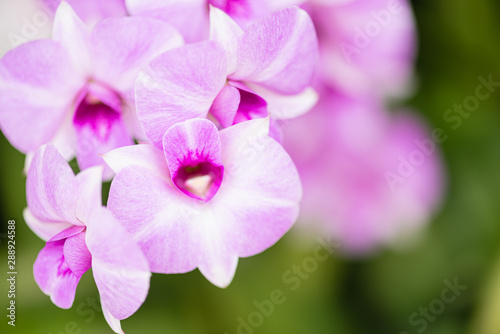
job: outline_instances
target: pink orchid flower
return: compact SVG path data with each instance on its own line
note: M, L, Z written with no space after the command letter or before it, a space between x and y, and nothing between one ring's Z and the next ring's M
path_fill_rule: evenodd
M191 119L173 126L164 134L162 151L148 144L118 148L106 154L103 158L117 174L112 183L108 203L108 207L132 235L148 259L151 270L158 273L185 273L198 268L205 277L216 286L225 287L229 285L235 273L239 257L248 257L259 253L272 246L287 232L296 220L301 194L301 186L298 174L290 158L279 143L268 136L269 122L266 118L241 123L219 131L211 121L204 119Z
M165 51L183 44L182 38L172 27L158 20L143 18L108 18L98 23L91 29L81 21L69 5L64 2L59 6L55 19L52 39L32 41L9 51L0 62L0 127L12 145L24 153L32 153L42 144L52 142L69 161L76 154L80 169L104 164L99 155L117 147L133 144L133 138L143 137L133 109L133 86L140 69L151 59Z
M118 221L101 204L101 182L102 166L90 168L75 176L71 168L53 145L42 145L36 152L28 173L26 190L28 206L24 213L25 220L33 231L45 241L46 245L40 252L34 264L34 274L35 280L43 292L51 297L54 304L62 308L70 308L73 303L77 286L81 277L88 269L92 268L94 278L100 294L103 313L107 321L115 332L122 333L119 320L127 318L136 312L148 294L151 273L146 259L137 245Z
M323 223L318 227L325 228L337 239L346 253L363 254L371 252L382 246L399 242L417 234L430 219L441 200L443 189L443 176L439 149L432 133L425 128L420 120L408 113L400 113L393 117L372 100L359 100L331 93L323 95L318 104L310 113L290 122L285 130L285 147L298 167L304 187L304 199L300 210L303 222L317 221Z
M318 65L317 75L324 82L347 94L356 95L400 96L406 94L411 87L412 72L416 53L416 27L410 3L406 0L349 0L345 1L331 0L310 0L303 5L311 15L317 29L320 46L321 59Z
M136 85L136 104L138 118L146 134L156 147L161 148L163 136L166 130L176 123L195 118L209 118L223 128L251 119L267 117L270 112L274 119L293 118L308 111L317 102L317 95L309 86L317 57L317 40L313 25L307 13L297 7L292 7L261 19L243 30L228 16L218 9L212 8L212 23L211 32L213 41L206 41L187 45L167 52L153 60L139 76Z
M229 15L241 25L246 26L252 23L256 20L275 11L281 10L289 6L295 5L301 1L295 0L126 0L126 6L131 15L137 15L161 19L175 26L183 35L187 42L198 42L208 38L209 22L209 7L213 6L223 11Z

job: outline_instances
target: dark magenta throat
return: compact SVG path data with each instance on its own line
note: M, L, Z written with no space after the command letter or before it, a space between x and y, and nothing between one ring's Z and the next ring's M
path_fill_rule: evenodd
M214 197L220 187L222 182L224 169L223 166L218 166L214 165L209 162L203 162L198 164L186 165L179 169L173 179L174 184L180 191L193 198L205 201L208 201Z

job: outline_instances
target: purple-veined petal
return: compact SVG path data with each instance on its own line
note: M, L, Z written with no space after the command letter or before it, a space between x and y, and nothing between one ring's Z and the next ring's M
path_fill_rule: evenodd
M79 234L85 230L85 226L75 225L74 225L70 227L69 228L62 231L56 235L49 239L49 242L54 242L64 240L71 237L76 235Z
M224 234L218 227L219 223L216 221L220 218L214 216L209 212L202 212L203 216L200 215L197 223L202 225L201 229L203 237L203 255L198 266L201 273L213 284L221 288L226 288L231 283L236 271L238 261L238 257L223 238Z
M296 94L301 92L310 82L318 55L317 39L313 23L306 12L296 7L292 7L275 13L258 21L247 28L238 44L237 61L237 71L229 77L234 80L247 81L258 83L269 89L282 94Z
M150 61L157 56L166 51L183 45L183 38L175 29L166 23L158 20L139 17L126 17L122 18L109 18L97 24L91 33L91 52L93 63L93 77L97 80L107 84L123 94L131 92L140 70Z
M168 51L151 62L144 72L142 72L136 84L136 101L138 118L147 136L157 148L162 148L162 140L165 133L172 125L193 118L200 117L205 118L214 100L225 85L227 64L224 50L216 42L201 42Z
M123 329L122 331L120 320L116 319L105 306L101 303L102 311L106 321L112 330L116 333L120 334L124 334Z
M68 237L65 241L63 249L64 258L67 264L75 276L80 277L88 270L91 268L91 261L92 257L85 243L85 232L82 232L75 235Z
M210 109L209 113L219 122L222 127L228 127L233 125L236 114L241 101L239 89L231 85L225 85L215 99Z
M53 146L54 145L66 161L70 161L76 157L77 137L73 122L74 112L67 112L61 125L50 142Z
M61 232L73 226L72 224L64 222L51 222L41 221L36 218L31 212L29 208L25 208L23 212L23 216L27 224L34 233L43 240L47 241Z
M227 57L227 74L229 75L235 72L237 68L237 53L239 40L243 35L243 29L226 14L226 13L219 9L211 6L210 9L210 39L217 42L225 49Z
M5 55L0 62L0 120L0 126L2 131L13 146L25 153L30 151L34 152L39 146L48 142L53 138L64 119L65 114L72 104L73 100L83 84L84 79L78 75L65 49L59 44L51 40L39 40L24 44L12 50Z
M74 275L65 261L63 253L64 240L53 242L48 242L44 248L39 253L35 261L33 270L35 280L43 292L51 297L52 302L57 306L61 308L67 309L71 307L73 303L78 283L80 278Z
M102 182L103 166L97 166L81 171L76 177L77 196L76 209L76 216L81 222L85 223L87 222L92 211L102 205Z
M284 149L273 139L266 135L269 128L269 119L258 119L235 125L220 132L222 147L222 157L224 165L229 171L221 187L220 194L213 199L217 202L211 206L216 210L215 214L224 226L224 243L234 252L241 257L251 256L261 252L276 243L290 228L297 219L302 192L299 175L291 159Z
M187 42L191 43L205 40L208 36L208 29L209 25L208 16L208 8L206 0L166 0L162 1L154 0L126 0L126 4L130 14L160 19L172 25L181 32Z
M60 43L67 51L76 69L81 76L84 77L88 76L91 66L89 47L90 39L90 29L81 19L67 2L63 1L58 8L54 19L52 35L52 39Z
M148 139L143 130L139 122L135 109L135 92L131 92L133 93L122 100L123 104L122 105L122 118L124 123L128 130L128 131L137 142L143 144L150 143L149 139Z
M175 186L186 195L205 201L209 201L217 192L222 182L224 170L221 161L221 153L220 142L218 131L213 122L205 119L193 119L174 125L168 129L163 139L163 145L165 156L172 180Z
M267 108L267 102L263 98L249 90L246 86L241 88L237 88L240 94L240 103L238 107L238 110L234 119L234 124L240 123L249 120L257 118L266 118L269 114Z
M309 87L300 93L293 95L285 95L279 94L259 86L260 85L249 85L253 91L267 102L267 111L271 114L274 119L289 119L298 117L310 111L318 101L318 93L313 88Z
M108 207L134 238L141 248L149 262L151 270L158 273L184 273L194 270L198 264L198 259L202 254L202 248L199 242L201 240L197 231L193 220L199 213L198 208L201 202L185 195L175 188L170 180L166 181L142 166L133 166L121 170L114 178L111 187L108 202Z
M84 225L76 219L76 196L77 188L73 171L57 150L53 145L48 144L41 147L36 153L30 167L27 178L26 190L28 207L33 215L39 220L43 221L71 223L75 225Z
M87 246L92 256L93 275L101 297L101 302L109 311L114 318L121 320L127 318L137 311L147 297L151 275L147 261L140 249L123 227L113 216L111 212L102 207L94 210L87 224L86 241Z
M148 144L139 144L119 148L109 152L102 156L109 167L116 173L117 173L126 168L132 166L140 166L149 169L149 171L161 179L168 182L170 179L170 175L163 151L156 148L152 145Z

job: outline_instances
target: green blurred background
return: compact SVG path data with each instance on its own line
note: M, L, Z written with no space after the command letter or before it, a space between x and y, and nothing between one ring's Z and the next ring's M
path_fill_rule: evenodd
M443 119L444 112L474 93L480 75L500 82L500 2L495 0L419 0L413 2L420 35L420 49L417 67L418 93L407 102L426 117L431 126L445 129L449 137L442 147L449 187L442 209L416 244L402 251L387 250L367 259L350 259L334 254L300 281L300 285L294 292L282 279L283 274L313 254L316 243L304 241L297 230L291 232L275 246L256 257L240 260L234 281L226 290L211 285L198 271L183 275L154 275L148 299L143 306L133 317L121 322L126 333L238 334L238 318L260 320L254 313L257 309L256 304L269 299L273 290L281 290L286 298L269 316L263 316L260 326L247 330L242 329L241 333L334 334L378 333L411 334L417 333L436 334L500 334L500 89L487 100L455 131ZM7 326L7 288L5 278L0 287L2 310L0 332L35 333L111 333L100 311L95 311L88 297L98 300L98 294L90 273L85 274L77 291L74 307L69 310L58 309L39 289L33 280L32 265L43 244L26 226L22 217L22 209L26 206L23 169L24 158L2 137L0 141L0 204L2 271L7 272L7 255L5 235L7 221L14 218L17 223L17 261L16 328ZM446 286L444 280L455 281L467 287L452 303L440 304L441 295ZM427 319L419 313L430 306L436 314L430 312Z

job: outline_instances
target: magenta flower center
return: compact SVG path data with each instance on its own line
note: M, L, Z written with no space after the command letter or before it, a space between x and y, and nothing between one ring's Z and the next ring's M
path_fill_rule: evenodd
M209 162L203 162L198 164L192 164L184 166L178 170L176 174L173 178L173 182L178 189L187 195L193 198L205 201L208 201L215 196L222 182L223 174L223 166L217 166Z
M95 84L90 84L87 89L83 92L77 107L73 120L74 125L78 128L86 127L89 130L102 142L106 142L111 132L111 128L115 122L120 120L121 116L121 100L119 95L108 89Z

